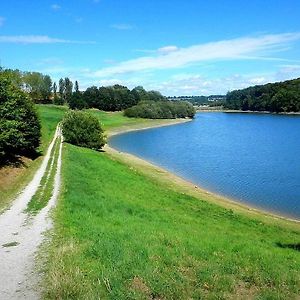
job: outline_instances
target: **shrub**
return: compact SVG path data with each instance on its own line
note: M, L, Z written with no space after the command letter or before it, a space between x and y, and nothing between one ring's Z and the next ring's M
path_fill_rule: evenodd
M26 94L2 73L0 73L0 158L7 157L5 156L26 155L33 154L39 145L40 139L40 133L41 127L39 119L33 103Z
M81 111L69 111L65 116L62 122L62 131L65 141L78 146L89 148L96 150L100 150L104 146L106 142L106 138L104 134L103 130L97 118L89 113Z
M156 119L162 119L183 118L193 118L195 114L195 110L193 106L189 102L181 101L168 101L143 101L134 106L129 108L124 111L124 115L128 117Z

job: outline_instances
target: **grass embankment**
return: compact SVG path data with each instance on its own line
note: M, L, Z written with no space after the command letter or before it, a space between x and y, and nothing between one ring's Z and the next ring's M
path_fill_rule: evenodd
M175 124L184 120L180 119L153 119L133 118L129 118L124 116L122 112L107 112L96 110L87 110L91 113L97 117L103 126L106 131L111 135L121 132L124 132L128 130L132 130L137 129L150 127L167 125L171 124ZM191 119L186 119L187 122Z
M41 132L42 133L40 150L43 152L47 149L50 143L53 138L57 125L62 119L65 113L68 109L68 108L63 106L47 105L37 105L38 112L41 120L42 129Z
M147 176L140 171L114 158L108 153L101 153L65 144L63 151L63 184L61 198L55 213L55 231L49 250L49 257L46 272L44 297L52 299L152 299L229 298L294 299L300 294L299 250L300 232L297 224L291 226L279 225L276 220L264 222L264 217L247 216L180 192L171 186L160 180L158 176ZM123 123L121 115L100 113L100 117L107 129L115 128Z
M0 211L15 197L17 193L21 191L24 186L31 180L35 172L39 166L42 160L42 155L33 160L28 158L22 157L18 163L13 165L0 168ZM49 105L37 105L37 109L40 117L42 127L41 134L41 139L40 154L43 155L48 147L52 139L58 123L62 118L66 110L66 107L61 107Z

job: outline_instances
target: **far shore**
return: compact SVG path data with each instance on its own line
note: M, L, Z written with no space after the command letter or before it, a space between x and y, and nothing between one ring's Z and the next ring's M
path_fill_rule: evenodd
M202 200L214 203L228 209L231 209L235 211L249 216L249 215L264 219L264 220L284 222L285 225L292 224L299 224L300 220L286 217L269 212L259 208L244 204L233 199L214 193L199 186L175 174L144 159L131 154L130 153L122 152L110 146L109 143L102 149L114 158L124 163L161 182L167 186L176 190L184 194L188 194ZM149 120L145 123L125 126L114 129L108 131L108 139L113 136L129 132L161 127L174 125L192 121L192 119L173 119L171 120Z

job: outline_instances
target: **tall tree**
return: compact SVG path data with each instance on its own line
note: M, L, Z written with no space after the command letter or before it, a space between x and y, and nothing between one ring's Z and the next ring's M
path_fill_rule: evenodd
M42 81L41 91L42 101L46 103L48 103L50 100L51 95L52 91L52 81L50 76L48 75L44 75L46 76L42 76L43 82Z
M53 103L57 105L61 105L63 104L59 97L58 98L57 89L57 85L55 81L53 84L52 91L53 89Z
M65 83L65 101L68 103L72 95L73 88L73 84L71 80L67 77L66 77L64 81Z
M35 72L26 72L23 77L25 85L25 88L31 98L34 102L38 102L42 100L43 96L42 94L43 86L43 76L41 73Z
M53 95L54 97L57 96L57 86L55 81L53 84L52 90L53 88Z
M40 130L41 128L37 112L33 103L26 93L16 86L14 82L12 82L10 78L0 72L0 148L0 163L2 158L6 156L32 154L39 145L40 137Z
M75 93L77 93L79 92L79 87L77 79L75 82L75 89L74 87Z
M2 69L1 67L0 72L3 74L11 81L11 83L18 87L22 88L23 86L23 76L22 72L17 69L16 70L10 69Z
M99 94L100 96L100 92L99 92L97 87L95 86L91 86L93 87L88 87L84 93L83 91L83 96L84 100L88 107L94 108L103 109L100 102L101 100Z
M62 77L59 81L59 85L58 90L59 88L59 94L61 102L64 103L65 101L65 82L63 78Z
M145 89L141 86L138 86L134 88L131 92L133 95L135 100L135 104L136 104L141 101L146 101L150 100L148 94Z

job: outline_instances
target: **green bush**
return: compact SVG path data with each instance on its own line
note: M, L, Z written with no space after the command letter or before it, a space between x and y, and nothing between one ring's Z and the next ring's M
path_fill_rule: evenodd
M89 113L81 111L69 111L65 116L62 122L62 131L65 141L78 146L89 148L96 150L100 150L104 146L106 142L106 138L104 134L103 130L97 118Z
M24 155L30 155L34 153L39 145L40 139L40 133L41 127L39 119L33 103L25 93L20 88L13 84L11 80L3 73L0 73L0 160L7 156Z
M195 110L192 104L188 102L182 101L170 101L164 100L166 101L143 101L134 106L129 108L124 111L124 115L128 117L142 118L155 119L163 119L186 118L193 118L195 114Z

